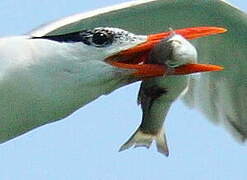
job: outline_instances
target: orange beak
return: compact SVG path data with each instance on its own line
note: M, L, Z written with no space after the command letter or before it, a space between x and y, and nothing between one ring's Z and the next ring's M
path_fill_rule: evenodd
M218 71L223 70L223 67L215 65L203 64L188 64L180 66L174 69L174 71L169 71L165 65L151 64L147 63L149 53L153 47L163 39L168 37L172 32L163 32L161 33L148 35L147 41L141 44L129 49L123 51L106 59L108 63L119 68L132 69L137 70L132 74L136 77L141 78L161 76L165 74L170 75L182 75L200 72L213 71ZM226 29L218 27L193 27L189 28L174 30L173 33L179 34L189 40L206 36L223 33L227 31Z

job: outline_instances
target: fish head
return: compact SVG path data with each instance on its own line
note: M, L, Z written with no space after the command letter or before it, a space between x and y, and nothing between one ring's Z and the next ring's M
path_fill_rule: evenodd
M166 75L180 75L189 74L197 72L214 71L218 71L223 69L222 67L214 65L201 65L196 63L197 59L197 53L194 47L188 40L210 35L222 33L226 32L226 29L218 27L191 27L193 28L188 28L154 34L147 35L143 36L133 34L126 31L125 32L131 36L133 44L129 43L129 39L125 39L125 41L116 52L116 47L112 55L108 56L104 61L114 66L119 68L136 70L132 75L139 78L154 77ZM175 57L165 63L166 64L154 63L149 63L149 55L152 49L164 39L170 44L175 53L174 52ZM169 71L172 66L173 71ZM121 43L116 42L117 44Z

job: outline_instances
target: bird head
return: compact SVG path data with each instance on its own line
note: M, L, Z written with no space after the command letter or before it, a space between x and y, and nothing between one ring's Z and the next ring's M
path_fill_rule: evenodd
M223 68L219 66L213 65L197 64L195 60L197 58L195 53L195 57L181 59L189 59L189 62L181 60L178 58L174 58L166 64L162 64L157 63L159 60L154 63L148 61L150 53L154 46L165 39L175 50L181 47L182 51L185 46L185 51L191 50L192 51L196 51L194 48L186 39L190 40L193 39L205 36L227 32L226 29L218 27L196 27L188 28L148 35L137 35L122 29L109 27L99 27L97 28L61 35L40 37L61 42L71 42L70 45L74 47L73 49L78 49L82 56L87 60L96 60L103 61L117 68L126 69L131 70L133 76L137 78L141 78L161 76L165 74L168 75L181 75L199 72L223 70ZM80 47L76 42L80 43ZM173 67L173 71L169 70ZM190 53L184 53L185 54L192 54ZM33 38L39 38L38 36Z

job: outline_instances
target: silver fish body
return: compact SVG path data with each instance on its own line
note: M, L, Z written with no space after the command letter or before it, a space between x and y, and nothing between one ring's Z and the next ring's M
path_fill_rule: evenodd
M161 77L153 78L142 81L138 97L138 104L140 104L143 112L142 121L139 127L126 143L121 146L120 151L127 149L134 145L136 147L143 146L149 148L152 142L155 140L158 152L168 156L169 152L166 140L165 131L163 125L165 118L173 102L182 94L186 92L188 86L189 80L189 76L163 76ZM157 64L164 64L170 67L174 67L182 65L188 63L192 62L196 62L197 58L197 52L194 46L181 36L176 34L174 34L167 38L163 40L153 48L150 54L149 61L148 63Z

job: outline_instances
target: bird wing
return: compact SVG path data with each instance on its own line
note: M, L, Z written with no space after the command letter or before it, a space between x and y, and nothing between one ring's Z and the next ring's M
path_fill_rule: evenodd
M41 27L31 32L30 35L35 36L39 36L54 35L78 31L84 29L98 27L102 26L119 27L138 34L146 34L155 33L168 30L170 27L175 29L193 26L220 26L228 29L228 32L224 34L200 39L193 42L199 50L199 61L205 63L219 64L225 67L225 70L221 72L207 73L201 75L200 78L193 78L190 84L189 90L185 98L185 102L191 107L196 107L212 121L228 125L228 127L244 141L247 137L247 57L247 48L246 44L247 40L247 15L237 8L222 0L178 0L174 1L168 0L138 0L86 13L78 14L68 17L62 19Z

